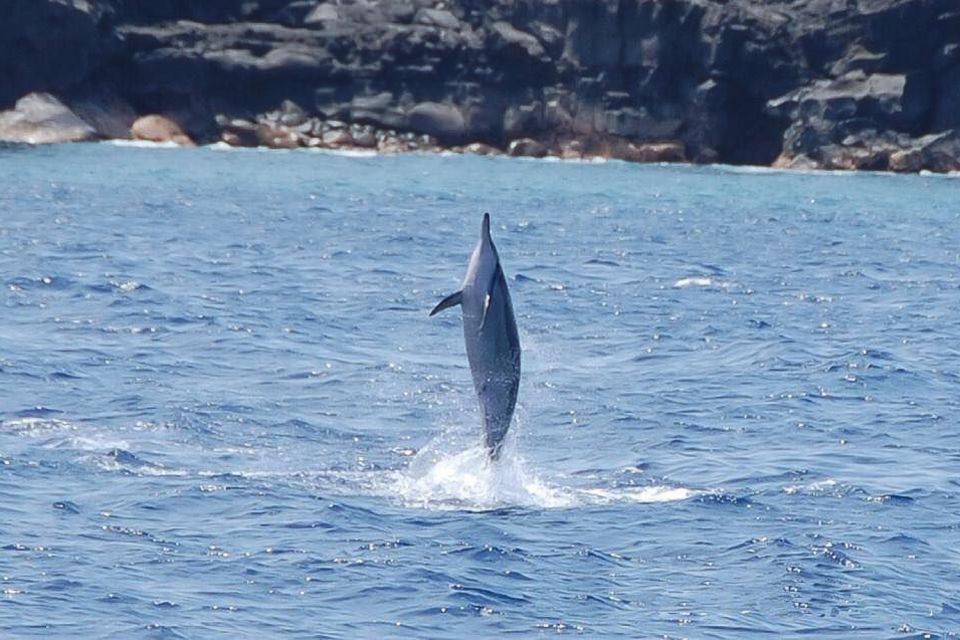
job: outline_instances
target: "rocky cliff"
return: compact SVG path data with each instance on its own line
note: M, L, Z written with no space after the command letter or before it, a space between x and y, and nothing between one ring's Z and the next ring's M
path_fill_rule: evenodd
M0 33L0 109L31 92L51 92L102 135L117 135L139 114L160 113L177 120L194 139L244 144L375 147L390 150L441 146L534 155L603 155L635 160L682 160L820 167L942 171L960 168L960 4L955 0L436 0L217 0L11 0Z

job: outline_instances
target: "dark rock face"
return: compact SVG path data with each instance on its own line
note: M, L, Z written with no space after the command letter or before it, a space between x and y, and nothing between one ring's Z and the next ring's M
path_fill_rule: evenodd
M0 108L7 108L28 92L41 91L61 93L78 87L83 83L91 81L98 71L118 49L120 41L111 27L111 6L106 3L83 0L4 0L2 8L2 19L0 23Z
M462 114L456 106L431 102L426 102L415 105L408 113L407 124L410 129L432 135L445 142L459 142L466 136L466 124Z
M138 112L171 115L194 139L283 146L351 145L390 150L483 143L483 147L577 157L602 154L634 160L719 162L907 170L960 168L949 132L960 130L960 8L955 0L580 0L261 0L149 0L15 0L0 30L0 78L0 107L37 88L56 91L70 105L78 93L105 87ZM332 121L366 129L323 129Z

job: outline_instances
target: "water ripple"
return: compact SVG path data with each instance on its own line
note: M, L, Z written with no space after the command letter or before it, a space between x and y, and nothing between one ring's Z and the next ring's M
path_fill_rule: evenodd
M960 244L955 182L941 178L529 161L463 156L356 157L332 154L75 145L0 151L0 265L4 310L0 319L0 626L9 637L177 638L262 636L459 638L569 633L606 637L739 637L957 638L960 601L956 587L960 446L953 419L958 410L957 248ZM427 318L430 307L460 284L482 211L491 211L524 347L524 373L515 421L503 459L491 465L480 446L480 419L456 313Z

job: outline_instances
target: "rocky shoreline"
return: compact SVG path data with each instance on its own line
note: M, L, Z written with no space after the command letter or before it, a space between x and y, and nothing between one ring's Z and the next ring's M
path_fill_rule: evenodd
M204 138L203 143L220 142L235 147L261 147L277 149L308 148L378 152L384 154L411 152L444 152L574 159L609 158L637 162L688 162L680 142L633 142L615 139L589 145L571 137L552 144L530 138L514 139L505 149L481 142L458 145L444 145L431 134L377 128L369 124L350 123L310 116L292 101L285 100L278 109L260 115L251 120L217 115L215 120L219 133L216 139ZM50 93L31 93L17 102L13 109L0 113L0 143L45 144L125 139L190 146L197 144L175 120L157 113L139 116L126 106L117 113L111 113L99 120L87 113L79 115Z
M330 0L226 0L214 3L164 0L14 0L0 31L0 110L0 141L45 143L117 138L289 148L369 149L384 153L442 150L537 157L614 158L639 162L715 162L809 168L947 172L960 170L960 8L954 0L738 0Z

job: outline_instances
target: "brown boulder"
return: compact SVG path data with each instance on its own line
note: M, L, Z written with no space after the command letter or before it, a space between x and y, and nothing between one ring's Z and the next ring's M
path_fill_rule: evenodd
M955 130L942 133L929 135L916 139L912 147L897 151L891 154L889 158L889 170L903 172L918 172L922 170L944 173L954 171L960 171L960 135Z
M155 114L150 114L139 118L131 124L130 134L133 139L162 143L167 142L173 142L182 146L195 146L194 142L187 136L176 122L167 117Z
M259 145L271 148L282 149L290 149L299 147L301 137L299 133L281 125L274 125L263 123L259 123L256 128L256 135Z
M630 143L616 147L611 152L611 157L632 162L650 163L663 162L686 162L687 158L683 144L678 142L658 142L654 143Z
M789 155L785 153L781 153L774 161L771 166L778 169L790 169L811 170L820 168L817 162L807 156L802 154L796 155Z

